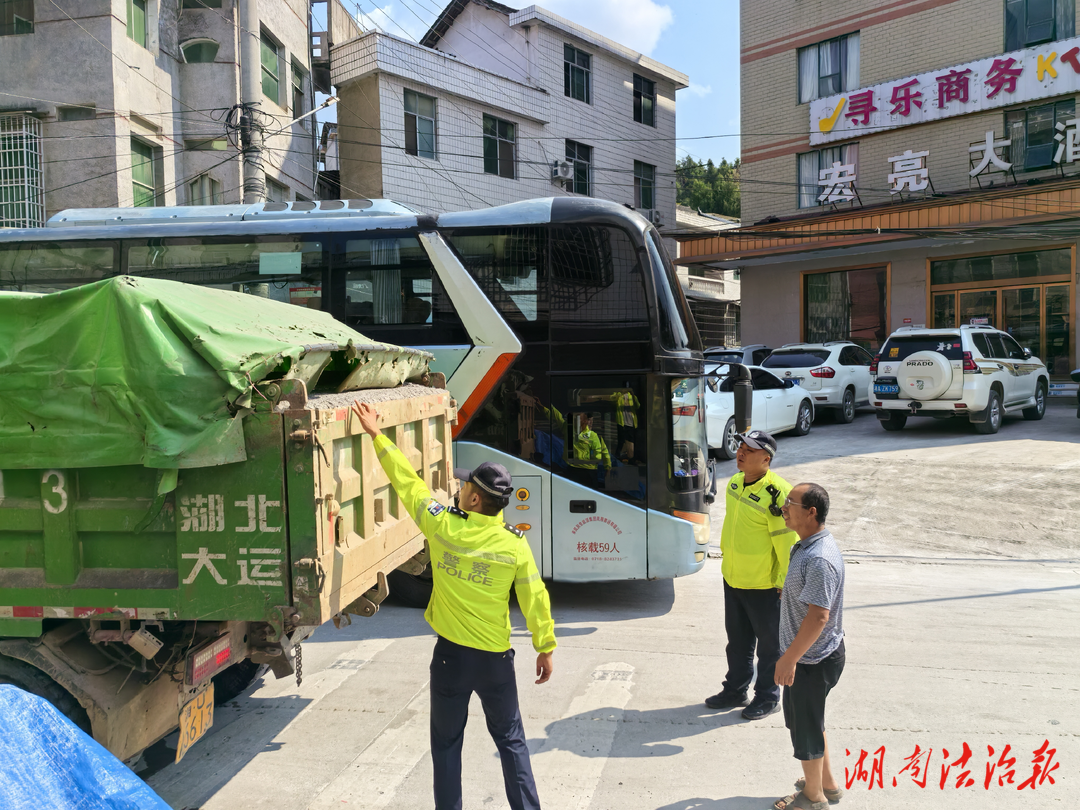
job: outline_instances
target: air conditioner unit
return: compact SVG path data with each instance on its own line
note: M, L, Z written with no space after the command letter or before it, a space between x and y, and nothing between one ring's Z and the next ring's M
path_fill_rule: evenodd
M663 217L660 211L656 209L650 209L647 213L648 218L651 223L659 227L663 224Z
M564 181L573 179L574 172L573 165L567 161L556 161L552 167L552 181Z

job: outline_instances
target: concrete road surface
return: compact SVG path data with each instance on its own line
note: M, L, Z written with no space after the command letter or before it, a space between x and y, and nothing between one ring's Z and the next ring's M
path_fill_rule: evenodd
M1009 418L997 437L976 436L966 423L912 421L901 434L883 432L871 412L861 412L851 426L819 421L808 437L780 437L776 468L792 482L815 479L834 497L831 525L847 557L847 668L830 701L828 722L836 775L852 784L841 808L1067 808L1077 803L1080 754L1080 554L1075 527L1080 517L1080 424L1073 409L1058 405L1038 424ZM710 559L702 572L682 580L550 587L560 643L551 682L534 686L533 655L520 614L513 613L522 710L543 806L560 810L765 810L799 775L780 713L751 724L732 712L710 712L702 700L719 690L725 668L720 559ZM304 683L269 679L217 713L214 728L178 765L167 764L176 735L149 751L142 775L175 808L233 808L409 810L432 807L428 733L427 671L434 639L420 612L387 604L378 615L339 631L325 626L303 647ZM465 808L506 808L499 761L474 698L464 750ZM1033 759L1046 740L1055 752L1032 787L1016 788L1034 774ZM735 473L733 461L720 465L723 478ZM723 503L712 512L717 537Z

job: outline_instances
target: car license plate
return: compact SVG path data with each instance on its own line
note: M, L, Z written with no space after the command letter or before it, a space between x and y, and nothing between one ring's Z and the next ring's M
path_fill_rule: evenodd
M214 685L212 680L206 689L185 705L180 712L179 722L180 738L176 754L175 762L179 763L191 746L207 733L213 724L214 694Z
M896 384L892 384L874 383L874 393L881 395L897 395L899 392L899 386Z

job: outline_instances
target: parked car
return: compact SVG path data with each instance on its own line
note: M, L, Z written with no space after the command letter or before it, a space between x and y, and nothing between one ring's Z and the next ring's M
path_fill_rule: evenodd
M998 432L1005 414L1020 411L1029 420L1040 420L1045 412L1050 377L1044 363L1005 332L983 325L963 325L958 328L936 329L904 327L891 334L871 368L874 378L870 394L879 419L886 430L901 430L909 416L960 417L971 421L979 433L992 434Z
M790 380L783 380L767 370L752 365L750 369L753 388L751 418L753 427L773 434L791 431L800 436L808 434L814 418L814 406L809 394ZM738 448L737 433L734 415L734 379L728 378L717 382L715 392L712 385L707 386L705 394L706 426L710 455L728 459L733 458ZM715 370L723 371L725 366L707 366L706 375Z
M871 376L869 371L874 355L850 341L831 341L823 343L809 343L787 344L771 353L761 365L783 379L791 379L811 394L816 409L829 408L838 420L848 424L853 421L856 407L868 404L868 390Z
M769 356L771 349L763 344L752 344L742 347L737 346L731 347L718 346L705 349L704 354L706 363L739 363L750 366L760 366L765 358Z

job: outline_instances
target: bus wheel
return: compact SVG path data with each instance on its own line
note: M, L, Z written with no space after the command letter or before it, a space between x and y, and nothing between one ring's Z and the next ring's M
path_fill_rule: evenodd
M47 700L61 713L87 734L92 735L91 725L87 712L78 702L73 695L42 671L22 661L0 654L0 684L9 684Z
M431 597L433 585L429 568L419 575L414 575L398 570L391 571L387 577L391 598L408 607L426 609Z

